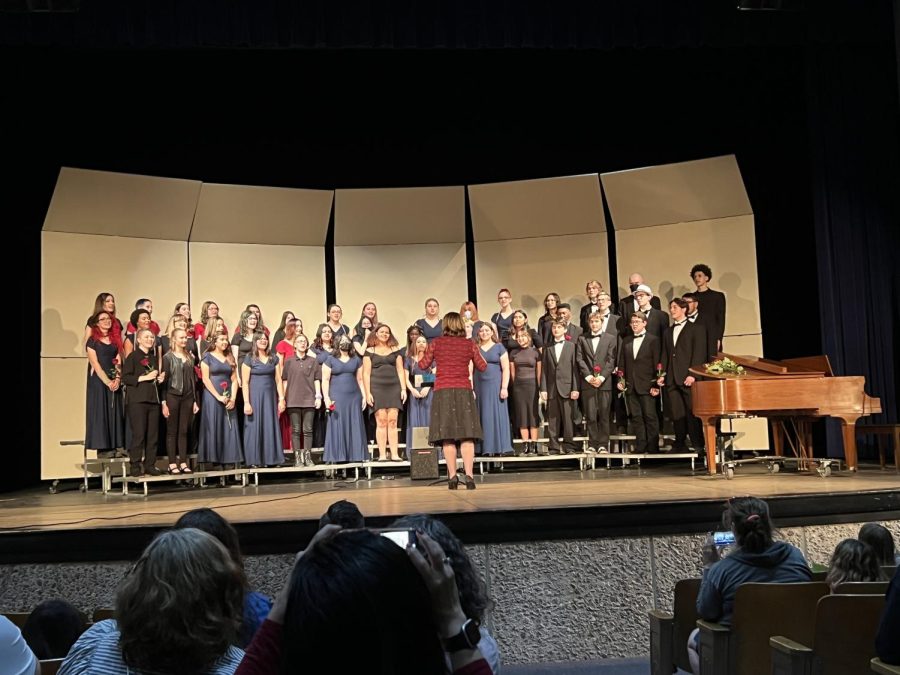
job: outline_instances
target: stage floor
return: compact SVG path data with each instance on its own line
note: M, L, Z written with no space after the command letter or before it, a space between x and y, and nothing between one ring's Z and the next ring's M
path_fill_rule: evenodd
M170 526L183 512L200 507L214 508L235 524L316 521L332 502L342 498L355 502L366 517L381 520L416 512L457 515L520 512L607 507L634 507L680 503L721 502L730 497L749 494L760 497L814 497L820 498L894 492L900 490L900 476L894 471L865 466L857 473L841 471L825 479L814 473L788 470L772 475L760 466L741 467L734 480L687 471L682 463L613 470L513 469L476 477L477 489L450 491L442 484L410 480L407 473L387 474L353 482L261 476L259 485L197 488L183 487L170 483L151 485L149 497L135 492L125 497L116 491L104 495L95 489L84 494L76 489L49 495L47 488L0 496L0 533Z

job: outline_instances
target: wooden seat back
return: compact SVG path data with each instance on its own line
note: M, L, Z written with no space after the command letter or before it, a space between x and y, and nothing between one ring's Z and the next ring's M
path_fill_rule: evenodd
M850 673L866 673L870 668L870 662L875 656L875 638L884 604L884 594L876 595L831 595L821 598L817 605L813 646L813 672L819 675L846 675Z
M876 582L845 582L836 585L832 591L832 594L853 595L879 595L883 596L886 594L889 582L885 581L878 581Z

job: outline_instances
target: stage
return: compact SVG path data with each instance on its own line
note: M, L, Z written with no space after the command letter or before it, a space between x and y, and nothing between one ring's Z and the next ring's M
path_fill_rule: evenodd
M708 475L701 469L692 473L683 463L668 462L651 466L578 471L566 465L537 468L507 464L505 471L476 476L477 490L448 491L445 484L410 480L405 470L378 470L371 479L335 481L271 475L260 477L260 485L194 488L172 483L154 485L149 495L70 490L50 494L44 489L6 495L0 513L0 563L124 560L134 558L157 530L172 525L183 512L205 506L216 510L236 525L246 554L284 553L296 550L315 531L319 517L333 501L344 498L356 503L371 525L383 526L399 515L424 512L441 516L467 544L694 533L706 531L717 525L723 501L732 496L752 494L769 500L778 525L788 526L900 519L900 479L895 471L867 465L857 472L839 471L826 478L811 472L786 471L771 475L761 466L744 466L733 480Z

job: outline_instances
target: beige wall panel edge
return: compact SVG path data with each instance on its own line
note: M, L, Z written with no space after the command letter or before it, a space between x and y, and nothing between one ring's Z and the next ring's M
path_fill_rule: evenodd
M42 229L48 231L165 240L186 240L190 231L201 185L199 181L137 175L62 167Z
M417 319L423 317L425 300L434 296L441 305L441 313L456 311L467 298L467 271L465 243L445 243L441 244L414 244L402 246L335 246L335 266L337 299L344 312L344 322L352 328L359 319L362 307L368 301L376 302L380 320L390 325L399 342L405 346L405 331Z
M475 242L474 246L480 317L487 318L497 311L496 292L504 287L511 291L513 307L525 309L531 326L536 327L538 318L544 312L543 300L548 292L558 292L563 301L571 304L576 324L580 309L585 299L585 285L588 280L594 278L600 281L604 288L609 288L609 270L606 233L557 236L499 241Z
M204 183L200 192L190 238L192 242L209 242L307 246L323 246L326 238L334 191L304 189L230 185Z
M311 324L318 323L325 314L325 291L324 248L320 246L301 246L192 242L189 244L190 258L190 283L192 310L195 319L199 320L203 302L211 299L219 305L222 316L231 334L236 329L241 313L248 303L260 305L265 323L274 334L284 310L294 311L304 322L304 330L308 332Z
M728 155L712 158L603 174L601 179L612 219L612 226L618 231L664 224L753 214L735 156Z
M463 243L465 239L465 195L463 186L381 189L336 190L335 195L335 246L390 245L441 243Z
M690 268L697 263L705 263L713 270L713 278L709 287L723 292L727 295L726 335L754 334L761 332L754 220L750 215L704 221L698 221L627 230L615 231L616 242L619 297L628 296L627 283L629 275L636 272L640 273L656 295L660 296L663 305L667 305L673 296L697 289L690 278Z
M598 174L586 175L475 185L468 185L474 237L475 241L497 241L537 237L606 232Z
M188 300L187 243L183 241L169 241L43 231L41 237L41 354L45 357L82 357L82 341L85 324L92 311L95 297L101 292L112 292L117 302L117 315L125 326L138 297L150 297L154 303L154 319L164 327L176 303Z
M83 445L60 446L60 441L83 441L85 436L86 402L86 376L88 363L86 358L41 358L40 362L42 386L41 399L41 480L47 480L79 477L83 474L79 466L83 458Z

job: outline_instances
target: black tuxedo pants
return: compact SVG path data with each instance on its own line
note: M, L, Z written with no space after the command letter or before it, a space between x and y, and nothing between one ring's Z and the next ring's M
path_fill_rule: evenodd
M694 449L700 451L704 446L702 427L700 420L692 415L692 399L691 388L681 385L665 386L669 413L673 421L675 437L675 445L681 448L686 447L686 440L689 436Z
M627 391L626 396L632 433L636 436L636 453L659 453L659 423L657 415L657 399L649 394L637 394Z
M126 410L131 424L132 436L129 451L131 465L141 465L142 459L145 470L154 467L157 459L159 430L160 408L158 403L129 403Z
M574 434L574 425L573 421L576 402L569 398L560 396L557 391L549 392L547 403L548 443L550 450L560 450L560 436L564 444L571 445Z
M587 425L589 447L596 449L602 447L609 448L611 391L589 386L581 391L580 399Z

